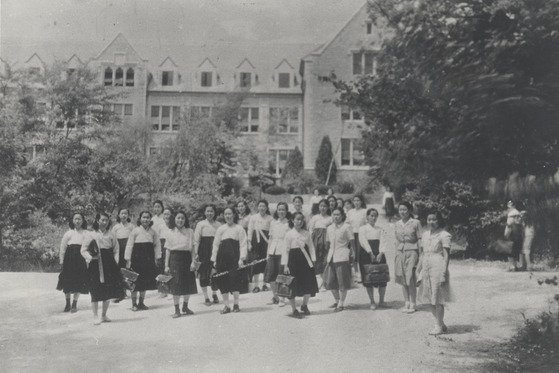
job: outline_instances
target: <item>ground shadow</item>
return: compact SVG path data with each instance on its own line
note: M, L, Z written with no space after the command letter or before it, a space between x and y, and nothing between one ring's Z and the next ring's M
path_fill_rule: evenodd
M241 312L244 313L251 313L256 312L269 311L273 309L275 307L248 307L246 308L241 308Z
M146 319L146 317L142 317L138 318L121 318L115 319L111 318L111 324L117 323L121 324L120 323L134 322L139 321Z
M460 324L458 325L448 325L448 330L446 334L465 334L480 330L480 326L478 325L466 324Z

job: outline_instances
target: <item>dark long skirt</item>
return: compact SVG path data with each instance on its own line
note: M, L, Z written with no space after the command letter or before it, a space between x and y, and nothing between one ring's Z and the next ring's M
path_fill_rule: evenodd
M388 283L384 282L374 283L371 285L365 285L364 280L365 273L364 266L370 264L386 264L386 257L384 254L381 261L373 263L371 260L370 256L361 246L359 253L360 261L359 259L360 271L362 280L365 287L386 287ZM380 240L367 240L375 256L379 255L379 248Z
M87 265L80 252L82 246L78 244L73 244L67 246L61 271L56 289L64 292L65 293L76 293L87 294L89 291Z
M119 268L126 268L126 261L124 257L125 255L125 250L127 243L128 239L126 238L121 238L123 239L118 239L119 247L119 260L118 264Z
M160 274L164 274L165 272L165 259L166 253L165 244L166 240L165 238L161 238L160 240L161 246L161 257L158 262L158 270Z
M155 263L154 244L150 242L145 242L143 243L135 243L132 250L131 261L131 268L139 274L134 291L139 291L156 290L157 286L156 277L158 273Z
M257 235L260 234L256 231L254 231L251 243L251 250L247 256L247 263L251 263L252 261L264 259L267 257L268 242L262 237L260 237L260 243L258 240ZM251 279L253 275L264 273L266 266L266 262L262 262L253 266L249 270L249 275ZM262 232L264 236L268 239L269 237L269 232L264 230Z
M206 236L201 238L198 250L198 258L201 263L198 270L200 285L202 287L206 287L210 285L211 271L213 267L213 263L211 260L214 236Z
M326 228L315 228L312 233L311 236L316 252L316 261L314 270L316 275L322 275L326 266L327 258L328 253L326 249Z
M267 283L275 282L278 275L281 271L281 255L270 255L267 259L265 272L264 273L264 282Z
M171 294L176 296L196 294L197 292L195 273L190 270L190 268L192 261L192 255L190 251L183 251L173 250L169 252L169 265L170 275L174 277L170 281L170 286Z
M395 214L395 207L394 200L392 197L385 199L385 207L384 205L385 210L385 214L386 218L391 219Z
M220 244L216 259L216 270L218 274L223 272L228 271L228 274L216 277L212 279L222 294L232 292L248 293L248 272L246 269L238 270L239 265L240 253L239 241L232 239L225 239Z
M89 282L90 286L91 301L94 302L104 301L114 299L124 299L124 294L123 281L119 267L114 258L113 249L100 249L101 261L103 269L103 278L104 282L101 282L99 264L99 260L95 259L90 262L88 269Z
M301 249L297 248L293 248L289 251L288 266L290 273L294 278L293 287L294 296L303 296L309 293L311 297L314 297L318 291L318 287L314 268L310 267ZM309 247L306 244L304 249L310 257Z
M360 259L360 255L359 255L361 248L361 246L359 242L359 237L358 233L354 233L354 237L355 255L355 261L359 266Z

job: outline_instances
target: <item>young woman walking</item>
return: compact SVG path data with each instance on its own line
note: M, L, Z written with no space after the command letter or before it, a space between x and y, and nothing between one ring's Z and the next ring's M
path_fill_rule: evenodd
M216 231L221 224L215 220L217 213L215 205L207 204L204 209L205 220L198 222L194 232L194 245L196 252L196 260L200 262L200 266L198 270L200 284L205 300L206 305L212 305L208 293L208 286L210 286L211 272L214 264L211 260L213 243ZM213 303L219 303L215 288L213 288L212 295Z
M269 242L269 236L272 219L270 214L267 200L260 200L257 205L258 213L251 216L248 225L248 230L247 235L249 239L248 252L248 256L247 261L250 262L257 260L265 259L267 254ZM267 264L263 262L253 266L249 270L249 274L254 285L253 292L256 293L261 290L259 286L258 287L260 274L264 273Z

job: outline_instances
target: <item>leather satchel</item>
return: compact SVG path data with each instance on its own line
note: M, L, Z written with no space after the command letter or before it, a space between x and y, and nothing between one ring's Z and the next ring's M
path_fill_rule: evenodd
M134 291L135 287L135 282L139 276L139 274L126 268L120 268L123 279L123 287L128 290L133 291Z
M363 285L374 285L378 283L385 283L390 281L389 268L387 264L369 264L364 266L364 272Z
M160 274L156 277L156 281L158 282L158 291L162 293L168 294L171 293L170 281L174 278L170 275Z
M291 298L293 297L293 289L292 289L295 283L294 282L294 277L289 275L278 275L276 279L277 289L277 295L282 297Z

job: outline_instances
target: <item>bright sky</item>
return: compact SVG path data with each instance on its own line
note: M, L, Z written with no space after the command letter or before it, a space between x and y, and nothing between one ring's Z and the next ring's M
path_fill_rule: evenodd
M1 41L5 46L22 44L28 47L38 43L81 43L90 42L103 44L111 40L121 31L132 43L137 40L152 41L164 44L166 40L179 39L189 45L220 40L231 41L247 40L267 42L323 43L336 33L363 4L366 0L1 0Z

